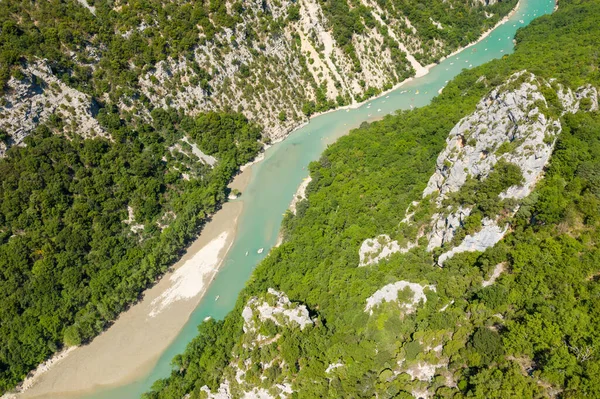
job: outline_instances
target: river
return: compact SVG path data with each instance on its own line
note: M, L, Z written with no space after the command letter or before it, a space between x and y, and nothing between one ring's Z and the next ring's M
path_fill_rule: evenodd
M183 352L186 346L197 334L197 326L208 316L221 320L233 307L238 295L256 266L276 243L278 232L282 218L302 180L308 176L307 165L312 161L317 160L326 147L351 129L358 127L362 122L382 117L399 109L407 109L426 105L447 82L466 68L474 67L512 52L514 35L517 29L525 25L538 16L551 13L555 5L554 0L521 0L519 8L509 20L495 29L482 41L445 60L431 69L427 75L408 82L392 92L354 109L343 109L316 117L306 126L294 132L285 140L268 149L262 162L253 165L251 181L239 200L244 203L234 242L219 272L205 295L175 340L162 355L150 373L131 384L110 389L100 390L83 398L90 399L123 399L136 398L149 389L154 381L169 375L171 359L177 354ZM264 252L258 253L259 248L264 248Z

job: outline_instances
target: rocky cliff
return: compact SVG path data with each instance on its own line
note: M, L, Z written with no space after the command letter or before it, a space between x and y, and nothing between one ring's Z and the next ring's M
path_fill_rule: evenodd
M281 376L281 369L286 369L290 367L286 362L286 357L281 348L277 344L282 335L295 330L303 330L314 326L314 322L310 317L306 306L291 302L284 293L269 288L263 296L249 299L242 312L244 334L241 345L235 348L233 359L224 373L224 380L216 391L212 392L206 385L200 389L210 399L251 398L269 399L289 397L293 392L291 382ZM267 379L266 375L277 380L275 384L262 383Z
M460 121L451 131L446 142L446 147L438 156L436 169L423 192L423 204L413 203L407 211L406 223L419 225L418 234L409 240L409 244L402 247L387 235L365 240L359 251L361 266L374 264L396 252L404 253L414 247L420 238L425 237L428 251L439 251L437 262L439 266L457 253L469 251L483 251L499 242L510 228L510 218L519 208L521 201L528 196L541 178L552 153L557 136L562 130L560 116L566 112L573 113L581 109L592 111L598 110L598 90L588 85L575 90L567 89L551 80L546 81L524 70L511 76L507 82L494 90L479 102L475 111ZM424 220L414 221L411 217L417 207L434 202L438 210ZM477 203L478 200L495 204Z
M260 123L270 138L279 139L306 120L310 114L363 100L412 76L425 73L425 66L473 40L503 17L515 1L485 6L476 1L468 4L457 0L433 2L428 10L411 3L393 6L368 0L319 2L312 0L226 2L222 5L204 6L183 2L166 6L159 0L148 0L143 7L126 1L112 3L73 1L62 4L72 16L82 19L81 33L61 26L57 40L72 38L71 42L58 46L59 60L44 59L38 55L28 55L11 68L12 77L6 85L0 106L0 128L13 138L7 144L19 143L38 124L53 118L62 120L68 131L78 132L86 137L105 133L93 119L99 105L117 104L123 117L130 121L147 121L154 107L179 109L192 116L204 111L229 109L242 112L250 119ZM13 6L16 28L37 22L20 20L17 15L42 18L45 6L20 4ZM184 18L191 18L201 21L195 26L186 26ZM41 21L50 27L62 21ZM50 31L38 23L44 34Z

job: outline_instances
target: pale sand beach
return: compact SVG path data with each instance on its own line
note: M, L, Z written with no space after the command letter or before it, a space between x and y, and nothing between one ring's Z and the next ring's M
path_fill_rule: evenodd
M25 382L23 386L28 387L24 392L5 397L28 398L63 399L91 392L101 387L109 387L124 384L144 375L152 369L159 357L178 334L199 302L218 270L235 237L237 221L242 209L242 201L227 202L210 220L179 262L154 286L145 292L143 299L121 315L113 325L87 345L71 349L59 359L50 362ZM243 192L251 176L251 170L247 169L233 180L230 186Z

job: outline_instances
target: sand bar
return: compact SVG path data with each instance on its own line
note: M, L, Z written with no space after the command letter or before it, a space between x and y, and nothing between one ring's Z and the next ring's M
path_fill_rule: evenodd
M234 240L237 222L242 210L242 201L227 202L210 220L179 262L154 286L144 293L144 298L121 315L112 326L87 345L70 350L68 354L27 381L28 389L19 394L7 396L17 398L38 398L53 399L75 397L95 391L101 387L110 387L122 385L145 375L154 367L160 356L179 333L202 298ZM230 186L243 192L251 176L251 169L247 169L233 180Z

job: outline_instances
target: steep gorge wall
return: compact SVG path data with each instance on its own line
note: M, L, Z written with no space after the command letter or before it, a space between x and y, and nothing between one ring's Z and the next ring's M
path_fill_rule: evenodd
M453 40L459 30L476 37L501 18L507 8L490 8L475 1L467 5L458 1L436 2L430 7L454 17L454 24L425 17L426 12L412 4L397 6L366 0L361 2L300 0L226 2L227 13L237 22L222 27L210 17L216 28L216 34L198 26L200 43L192 52L140 67L131 60L128 73L138 77L134 79L127 78L131 87L100 85L105 91L95 95L104 104L117 103L123 115L130 119L149 120L149 110L155 107L179 109L192 116L206 111L227 109L240 112L263 126L265 134L272 139L281 139L294 128L307 121L310 114L363 100L395 85L409 77L426 73L424 65L439 59L462 44ZM86 137L105 133L92 119L91 97L65 85L51 71L45 60L31 60L22 69L24 77L10 80L0 103L0 128L13 138L11 144L17 144L38 124L46 121L50 115L60 113L65 123ZM71 62L93 74L108 75L101 65L109 44L97 44L93 36L75 52L65 50ZM153 37L163 29L160 19L155 19L155 11L137 8L137 23L128 21L127 29L115 22L115 34L126 40L137 40L136 35ZM27 86L33 75L60 88L66 95L59 95L54 88ZM136 9L135 5L122 1L113 4L114 16ZM83 12L90 12L93 18L101 18L96 8L80 1ZM343 20L341 14L351 14L354 22ZM475 21L467 29L463 20Z

